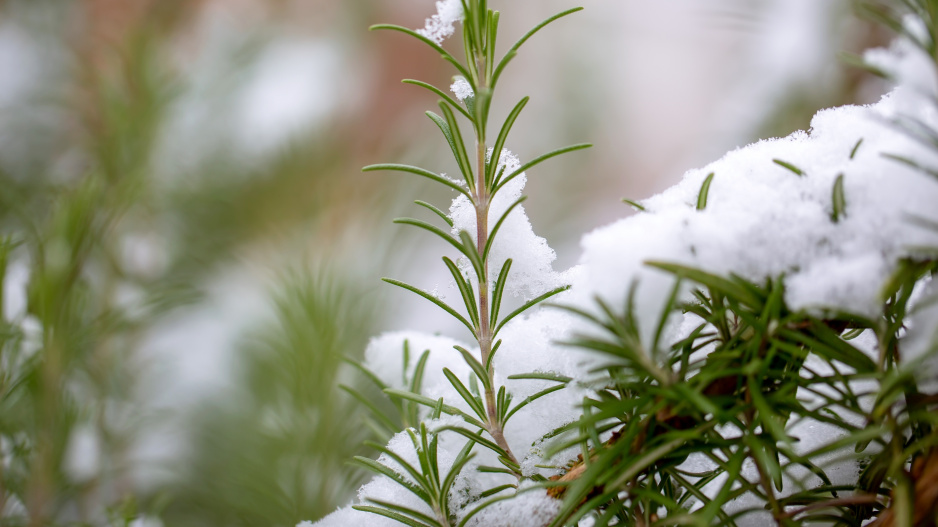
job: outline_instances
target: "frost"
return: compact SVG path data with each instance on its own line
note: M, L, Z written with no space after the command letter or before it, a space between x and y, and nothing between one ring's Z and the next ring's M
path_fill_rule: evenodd
M472 87L466 79L462 77L456 77L453 84L450 86L450 90L454 93L457 99L461 102L474 96L474 92Z
M416 32L439 45L447 38L453 34L455 30L455 23L462 20L464 16L463 8L461 0L442 0L436 2L437 13L426 20L425 27Z

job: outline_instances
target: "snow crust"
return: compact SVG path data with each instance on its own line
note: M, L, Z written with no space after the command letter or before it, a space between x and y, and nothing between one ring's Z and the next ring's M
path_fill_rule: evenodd
M645 265L650 260L681 263L723 275L734 273L756 281L785 275L789 307L814 311L835 310L875 317L882 287L900 259L915 255L914 246L938 246L938 235L909 222L915 216L938 222L938 182L886 155L905 157L927 167L938 167L938 155L894 125L897 116L913 116L932 129L938 129L938 115L931 100L938 92L934 64L907 42L899 41L888 50L869 51L866 57L893 76L899 86L875 105L838 107L817 113L808 131L759 142L731 152L703 168L688 171L680 183L642 203L646 210L591 232L583 238L580 265L562 274L551 269L555 255L544 239L536 236L522 206L514 208L502 226L491 254L490 267L495 274L507 258L514 259L509 292L524 300L568 282L574 287L557 300L592 311L597 296L621 307L630 287L636 284L637 316L649 337L674 278ZM582 322L557 309L537 309L509 323L497 337L504 340L495 361L497 383L504 384L517 401L550 385L548 381L508 380L510 374L547 371L586 381L594 361L587 353L558 345L573 333L590 330ZM475 348L447 337L396 331L373 339L366 350L366 365L392 387L403 388L422 350L430 350L423 394L469 410L440 372L445 366L465 380L470 372L452 346L456 343L477 354ZM575 383L530 405L509 422L504 434L527 474L538 472L547 476L559 471L535 467L540 464L562 465L567 459L544 460L540 437L579 416L578 404L588 392ZM539 491L531 491L493 505L471 518L469 525L535 527L548 523L560 504ZM464 469L449 502L461 519L471 510L480 491L504 482L496 475L478 473L475 468L490 461L480 448L478 458ZM359 504L371 499L390 501L429 513L419 500L384 476L377 476L359 490ZM936 304L923 302L910 329L910 343L920 356L935 346ZM339 510L314 525L322 527L396 525L390 520L348 508ZM806 450L829 442L839 434L835 428L803 419L791 429ZM489 229L520 196L526 180L523 174L507 185L490 206ZM450 209L455 233L464 229L476 237L475 212L467 198L455 198ZM836 452L821 464L836 483L855 479L857 466ZM443 431L440 442L439 466L446 473L465 439ZM414 447L406 431L394 437L387 447L411 463L417 461ZM832 187L842 175L846 207L835 216ZM876 353L876 337L866 333L853 342L870 354ZM498 161L509 173L521 165L519 159L505 150ZM711 172L713 177L705 208L696 208L701 186ZM686 469L711 470L708 460L691 457ZM817 483L808 473L795 476L794 486L805 488ZM675 319L671 334L676 338L693 323ZM460 422L456 417L426 423L432 428ZM378 461L408 477L393 460L383 457ZM923 299L938 288L930 282L922 286ZM403 364L404 341L410 348L410 365ZM720 479L713 481L710 491L718 491ZM754 477L754 467L745 467L744 473ZM751 505L742 499L733 508ZM754 526L766 518L751 517Z

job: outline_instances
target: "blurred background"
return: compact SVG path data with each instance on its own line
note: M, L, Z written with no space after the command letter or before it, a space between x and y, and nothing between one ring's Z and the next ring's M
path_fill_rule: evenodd
M378 281L390 275L430 289L447 284L436 241L390 224L392 217L413 214L412 199L426 199L447 210L452 195L404 175L359 172L366 163L401 162L453 172L445 144L422 113L437 101L425 91L399 82L409 77L448 87L453 73L434 53L401 34L367 32L368 25L385 21L418 29L436 9L430 0L0 0L0 525L285 526L319 518L352 498L362 475L344 464L369 434L361 408L337 386L362 384L342 360L359 360L369 337L387 330L408 328L463 337L451 320L420 300ZM503 77L493 108L501 117L524 94L532 97L507 146L524 160L573 142L593 142L596 148L547 163L529 175L527 210L536 231L557 250L557 270L576 264L581 234L632 212L620 198L645 198L675 183L683 173L751 141L807 128L814 111L827 106L877 100L884 87L838 61L837 54L884 44L887 36L855 16L849 0L581 0L587 10L556 24L530 41ZM492 2L502 13L501 44L509 44L543 18L570 6L569 0Z

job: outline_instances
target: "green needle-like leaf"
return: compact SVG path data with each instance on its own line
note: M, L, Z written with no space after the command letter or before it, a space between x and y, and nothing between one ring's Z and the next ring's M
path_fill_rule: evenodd
M723 505L728 501L732 490L732 485L723 485L721 489L714 498L701 509L698 516L702 520L700 525L712 525L713 520L716 516L725 514L722 510ZM728 481L738 481L742 467L743 462L746 458L746 454L745 449L739 448L729 459L725 472L728 476Z
M788 162L778 159L773 159L772 161L779 166L783 167L799 176L803 176L805 171Z
M442 111L449 129L452 135L452 139L453 153L460 167L464 172L469 187L474 189L475 183L475 178L459 125L450 107L442 102L439 106Z
M839 335L823 324L815 324L809 332L792 330L787 328L779 328L778 335L788 340L801 343L813 350L813 352L822 357L840 362L855 369L859 373L873 373L876 369L876 364L864 353L841 339Z
M472 121L472 116L454 99L448 94L436 87L428 83L411 79L404 79L401 83L422 87L432 92L440 97L458 111L471 121Z
M376 461L360 456L355 456L351 463L381 475L386 476L417 496L425 502L430 503L431 499L425 490L411 482L400 474L388 467Z
M398 218L392 221L397 224L408 225L414 226L428 231L436 235L448 243L469 259L473 263L479 262L478 254L471 240L467 246L464 239L458 241L448 233L439 228L421 220L409 218ZM481 266L478 267L477 272L481 270Z
M622 198L622 202L627 204L631 206L638 211L643 212L646 210L645 207L638 202L627 198Z
M506 176L495 181L492 195L496 194L502 187L516 177L527 170L551 158L567 153L592 147L592 144L578 144L555 150L538 157L531 161L525 164Z
M448 216L441 210L435 206L427 202L420 200L416 200L414 203L429 210L435 214L443 220L451 229L454 225L452 219Z
M339 388L354 398L360 403L370 410L372 414L387 431L391 434L398 432L398 426L385 415L385 412L380 409L371 401L356 390L345 385L340 385Z
M526 398L519 403L506 414L502 422L506 424L515 413L536 400L549 394L562 389L566 387L566 384L559 384L543 390L532 395Z
M442 482L440 488L440 496L448 497L456 479L464 467L475 455L470 452L475 445L475 441L468 441L466 445L457 457L449 472ZM444 516L449 516L449 499L443 499L441 506L443 510Z
M444 430L448 430L459 434L470 439L476 443L494 452L500 456L506 456L504 450L492 441L485 438L478 433L472 432L463 428L452 426L444 426L439 429L440 431Z
M482 402L475 397L455 375L448 368L444 368L443 373L452 385L469 406L483 422L487 420L487 414Z
M457 139L452 129L448 120L430 111L424 112L438 127L444 136L451 149L454 157L467 185L471 188L473 179L471 172L471 167L468 163L468 159L465 156L465 147L461 143L462 139L459 137L460 144L457 144Z
M476 245L467 231L464 230L459 232L459 236L462 247L461 251L469 260L477 274L477 277L481 278L484 274L484 265L481 256L478 252Z
M849 158L852 159L850 160L854 159L860 147L863 142L863 138L860 138L851 150Z
M715 174L711 172L705 179L700 189L696 206L696 210L703 210L706 208L709 190L711 184Z
M388 278L382 278L382 280L390 284L397 286L415 293L424 298L430 301L448 313L461 322L475 335L475 329L469 321L452 308L439 299L428 293L416 287L401 281Z
M392 519L410 527L439 527L439 523L427 524L410 518L399 513L377 507L362 505L354 505L353 509L364 512L369 512Z
M500 16L498 11L489 11L488 32L486 50L486 78L492 78L494 69L496 63L495 54L497 39L497 34L499 19Z
M514 58L521 47L524 43L544 27L560 18L564 17L568 15L582 10L582 7L577 7L562 12L552 16L538 24L528 32L512 46L496 67L492 76L491 86L494 88L497 82L508 63Z
M495 176L498 165L501 158L501 154L511 129L523 109L529 100L529 97L524 97L511 111L503 124L492 151L491 159L487 168L486 181L490 188Z
M646 261L646 265L666 271L676 275L684 277L718 291L730 298L734 299L741 304L755 310L761 310L763 300L736 282L690 267L671 263L652 261Z
M403 514L415 520L424 522L426 525L433 526L439 526L440 524L437 520L425 514L410 508L399 505L392 502L370 498L366 498L367 502L397 513Z
M483 262L487 260L490 251L493 245L498 232L502 225L514 208L524 202L527 198L527 196L522 196L510 205L499 219L489 234L489 236L483 251L482 258Z
M401 390L391 389L387 389L383 391L390 396L406 400L412 401L432 409L438 407L438 401L421 395ZM447 414L460 417L465 420L469 424L475 427L484 428L484 425L474 417L458 408L447 405L442 405L442 411Z
M466 308L476 332L479 330L480 319L475 295L471 284L463 277L462 273L455 264L447 257L443 257L444 262L454 279L459 290Z
M770 433L775 442L789 443L793 442L786 432L783 420L773 409L764 396L762 387L757 383L754 377L750 376L747 379L749 393L755 406L759 413L759 418L764 430Z
M846 215L846 201L844 189L844 174L839 174L835 181L832 191L832 212L831 217L832 221L837 222Z
M892 154L880 154L885 158L893 160L908 166L934 178L938 178L938 169L927 167L909 158Z
M414 480L419 486L425 490L429 489L429 483L422 473L412 466L398 454L384 445L371 441L365 441L364 444L369 447L374 449L381 453L386 455L399 464Z
M462 356L464 360L471 368L482 382L484 387L491 390L491 386L488 374L484 366L473 356L471 352L460 346L453 346Z
M424 36L411 29L397 25L389 24L377 24L371 26L368 30L388 30L397 31L411 36L426 44L439 53L443 58L449 62L464 76L468 78L471 76L466 68L448 52L438 44Z
M515 380L531 379L532 380L548 380L558 382L565 384L571 381L573 378L548 372L533 372L535 373L518 374L509 376L508 379Z
M541 295L529 301L508 315L498 323L493 335L497 335L501 328L512 319L545 300L562 292L567 291L570 287L568 284L557 288Z
M486 139L486 132L488 119L493 93L490 88L480 87L474 95L474 107L475 117L474 124L476 125L477 139L480 143L484 143Z
M493 290L492 301L490 316L490 320L493 324L497 321L504 290L507 282L507 278L512 264L512 259L509 258L504 262L497 278Z
M422 354L415 367L410 383L410 391L415 394L421 394L422 382L430 353L430 350L425 350ZM407 411L407 421L406 425L409 427L415 426L419 421L419 413L416 403L411 402L408 406Z
M485 368L487 371L491 371L492 365L495 357L497 353L501 346L502 340L497 340L493 346L486 361Z
M408 165L398 164L376 164L363 167L362 171L365 172L385 170L407 172L422 176L442 184L464 195L472 201L472 197L467 189L454 181L448 179L440 175L421 168Z

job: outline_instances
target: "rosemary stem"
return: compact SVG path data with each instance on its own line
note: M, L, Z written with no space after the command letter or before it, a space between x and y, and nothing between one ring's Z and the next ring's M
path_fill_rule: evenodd
M486 162L487 148L481 119L477 116L476 131L477 155L477 172L475 194L475 204L477 235L477 250L481 257L488 242L488 217L491 201L491 197L486 178ZM481 274L478 278L479 318L478 341L482 363L487 364L492 351L493 339L490 316L489 295L489 274L488 261L485 257L482 262ZM507 453L507 458L514 464L519 464L504 437L503 424L499 418L494 386L494 365L489 365L487 372L488 380L485 390L485 403L487 418L487 430L497 445ZM476 58L479 65L479 89L485 88L487 80L485 74L485 58L480 54ZM497 163L498 153L493 152L491 163Z

